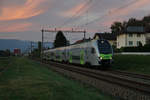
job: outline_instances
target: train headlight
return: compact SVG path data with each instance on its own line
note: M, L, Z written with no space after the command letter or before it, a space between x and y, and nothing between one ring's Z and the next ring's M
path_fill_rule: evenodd
M104 58L100 57L101 60Z

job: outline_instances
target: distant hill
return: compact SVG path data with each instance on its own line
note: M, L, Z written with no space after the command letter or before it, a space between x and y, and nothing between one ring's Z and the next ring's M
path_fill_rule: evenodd
M31 47L31 42L29 41L18 40L12 39L0 39L0 50L3 50L10 49L12 52L14 48L20 48L22 52L23 52L30 49ZM49 48L53 47L53 43L51 42L45 42L44 45L45 47L49 47ZM33 43L34 48L37 48L38 47L38 43L36 42Z

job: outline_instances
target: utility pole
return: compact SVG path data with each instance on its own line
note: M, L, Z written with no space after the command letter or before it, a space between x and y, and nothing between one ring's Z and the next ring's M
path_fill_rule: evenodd
M86 38L86 30L84 30L84 41Z
M31 52L30 50L31 53L31 57L32 55L32 49L33 45L32 47L33 43L31 40L30 44Z
M55 33L59 31L59 29L55 28L53 29L43 29L41 30L42 34L42 39L41 52L41 59L42 61L43 55L44 51L43 53L44 49L43 50L44 46L44 32L50 32ZM84 40L86 37L86 30L73 30L73 28L70 30L61 30L60 28L60 31L68 33L84 33Z
M32 54L32 40L30 43L31 52Z
M44 42L43 44L44 40L44 29L41 30L42 34L42 40L41 53L41 60L43 58L43 54Z

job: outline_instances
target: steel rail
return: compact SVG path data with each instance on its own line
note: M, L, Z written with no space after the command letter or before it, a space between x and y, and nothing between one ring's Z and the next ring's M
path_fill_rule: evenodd
M122 75L125 76L134 77L132 78L137 78L141 79L148 80L150 81L150 75L140 74L128 72L119 70L112 70L110 71L109 72L109 73Z
M72 65L62 64L54 62L49 62L50 64L56 67L62 68L62 69L77 73L88 76L89 77L94 78L96 79L105 81L110 83L119 85L124 87L128 87L127 88L135 90L143 93L150 94L150 84L148 84L144 83L131 80L126 79L119 77L109 75L109 73L107 74L106 75L107 71L105 74L101 73L97 72L99 71L94 72L93 70L83 68L74 66Z

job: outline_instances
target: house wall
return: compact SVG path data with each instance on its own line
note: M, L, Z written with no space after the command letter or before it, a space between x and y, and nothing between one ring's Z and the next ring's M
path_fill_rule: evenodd
M100 37L96 35L95 39L98 40L99 38Z
M111 45L117 46L117 44L115 40L108 40Z
M126 41L125 43L126 34L121 34L117 36L117 48L125 47Z
M132 37L129 36L129 34L125 34L127 35L127 45L125 46L129 47L138 46L137 42L139 41L143 44L141 45L145 45L146 43L146 39L145 34L140 34L139 38L138 35L139 34L132 34ZM130 41L134 42L133 43L133 45L130 45L129 42Z
M132 37L130 34L121 34L117 36L117 48L125 47L129 47L138 46L138 43L136 42L141 42L143 46L144 45L146 44L146 38L145 34L140 34L140 36L137 35L139 34L134 33L133 35L132 33ZM132 41L132 45L131 43Z
M150 33L148 33L145 35L146 39L146 44L150 44Z

